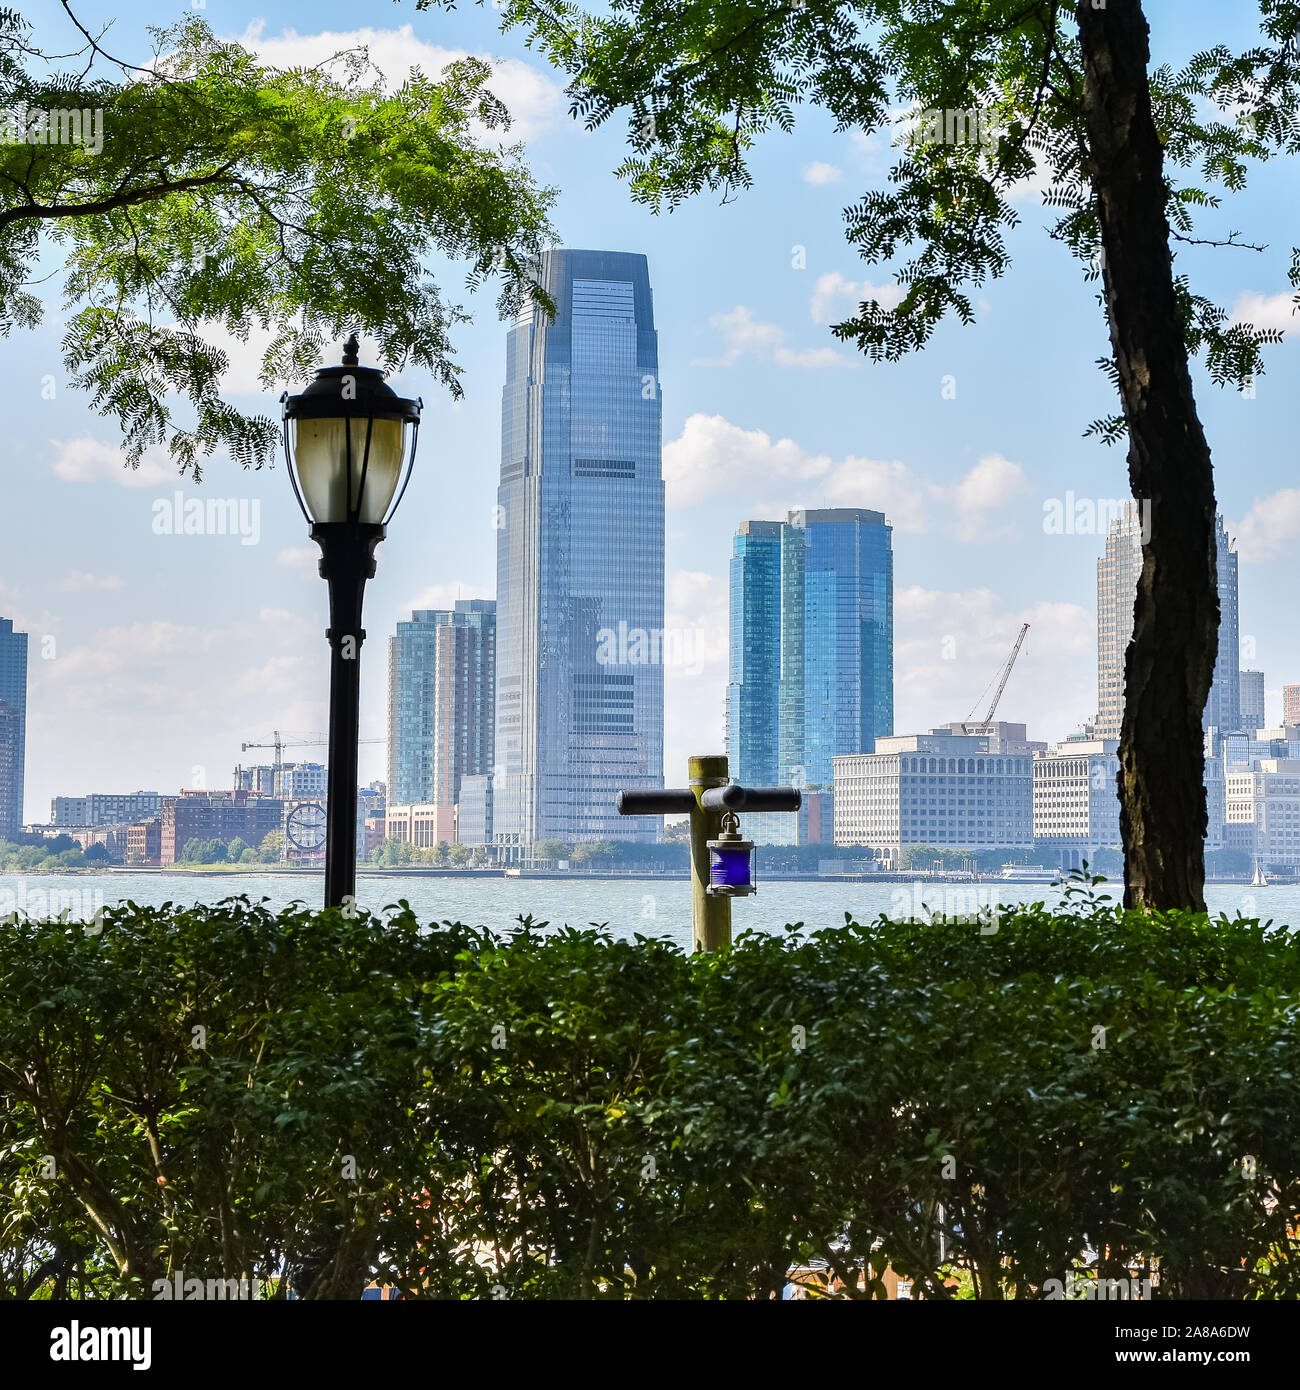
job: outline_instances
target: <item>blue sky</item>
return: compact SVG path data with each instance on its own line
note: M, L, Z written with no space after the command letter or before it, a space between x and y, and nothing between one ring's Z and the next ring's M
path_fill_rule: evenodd
M843 240L841 208L883 179L888 152L805 111L793 136L771 136L753 158L754 188L725 207L709 196L659 218L634 205L612 171L624 153L622 125L589 135L572 122L557 76L485 7L419 13L409 4L373 6L359 31L356 6L289 3L267 8L209 0L203 15L216 32L259 48L270 63L312 62L362 42L390 75L467 51L503 60L495 85L513 112L537 178L560 189L554 220L564 245L647 252L659 331L668 509L668 624L691 630L683 665L667 670L666 776L678 780L688 753L721 751L729 537L744 518L779 518L790 506L851 505L883 509L895 526L897 731L967 716L1025 620L1033 625L999 712L1047 740L1062 737L1095 711L1095 563L1102 537L1044 533L1044 505L1054 500L1124 498L1128 489L1123 450L1080 437L1087 422L1115 405L1095 361L1108 347L1092 285L1044 231L1052 216L1026 195L1008 277L984 287L976 326L943 325L925 351L898 365L873 366L831 338L826 326L856 305L861 283L889 284L888 269L865 266ZM217 456L199 489L152 460L135 476L120 470L115 429L63 383L59 297L51 292L45 325L0 342L11 410L6 543L0 563L0 612L31 632L26 818L45 821L53 794L229 785L241 744L279 728L303 735L326 728L325 590L282 468L254 475ZM1184 248L1178 259L1202 292L1289 332L1249 400L1197 377L1198 402L1216 460L1219 498L1240 552L1243 664L1266 670L1270 715L1280 717L1280 685L1300 680L1300 644L1294 620L1300 511L1296 458L1297 335L1286 277L1297 221L1296 165L1271 164L1203 224L1206 237L1236 229L1267 251ZM456 268L439 267L445 287L475 313L456 338L466 395L458 406L414 371L394 383L427 402L416 474L383 548L367 598L362 737L384 735L386 636L407 610L495 592L493 530L505 337L490 292L469 298ZM1252 6L1164 0L1148 4L1157 56L1177 62L1210 42L1248 43ZM177 492L258 502L258 539L154 534L154 503ZM112 50L137 60L146 50L143 27L179 18L180 6L145 3L114 23ZM73 32L57 4L24 6L46 48L71 49ZM236 362L233 386L250 407L257 392L253 364ZM382 744L362 747L362 777L383 775ZM87 3L76 10L86 24L114 17L114 7Z

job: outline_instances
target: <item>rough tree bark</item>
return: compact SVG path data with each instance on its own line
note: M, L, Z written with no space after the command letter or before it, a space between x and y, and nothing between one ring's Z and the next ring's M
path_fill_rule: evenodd
M1215 503L1210 452L1193 398L1183 326L1174 286L1161 147L1151 111L1148 81L1149 33L1139 0L1080 0L1077 11L1084 63L1084 110L1092 157L1091 180L1100 213L1104 283L1112 343L1129 437L1128 465L1133 494L1149 515L1131 642L1126 652L1125 695L1118 778L1125 863L1125 906L1149 909L1204 908L1204 838L1206 827L1202 722L1217 652L1219 615L1214 546Z

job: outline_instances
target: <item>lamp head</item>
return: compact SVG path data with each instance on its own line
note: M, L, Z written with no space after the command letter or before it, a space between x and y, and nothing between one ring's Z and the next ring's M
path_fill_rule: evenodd
M355 333L345 342L341 365L318 369L313 380L299 395L282 395L284 444L290 478L302 510L310 523L355 523L387 525L409 480L414 459L422 401L400 398L385 381L382 370L359 366L359 344Z

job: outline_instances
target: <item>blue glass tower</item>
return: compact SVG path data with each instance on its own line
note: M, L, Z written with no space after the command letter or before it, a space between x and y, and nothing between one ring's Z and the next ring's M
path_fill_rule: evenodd
M26 710L28 634L14 631L12 619L0 618L0 839L14 839L23 824L25 763Z
M647 262L643 254L555 249L543 255L540 279L557 308L553 322L539 306L526 309L509 332L503 401L502 459L498 501L496 764L493 785L493 838L506 855L541 840L655 839L660 829L655 819L618 817L614 797L620 787L662 787L663 704L664 518L657 349Z
M733 778L745 785L774 785L778 782L779 697L781 662L781 522L749 521L742 523L734 539L730 570L729 678L726 715L729 768Z
M834 756L874 751L876 738L893 733L893 584L891 530L882 513L863 509L820 509L792 512L785 523L746 521L735 536L731 563L730 680L728 691L728 750L733 775L741 782L831 787ZM794 818L768 817L762 833L793 839Z
M873 751L876 737L893 734L893 583L891 531L882 512L846 508L793 511L782 532L782 587L779 775L782 782L829 787L833 781L833 756Z

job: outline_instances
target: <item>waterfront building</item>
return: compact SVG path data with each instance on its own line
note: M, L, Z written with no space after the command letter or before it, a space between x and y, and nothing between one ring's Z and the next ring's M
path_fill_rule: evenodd
M174 797L164 797L160 815L161 822L159 860L163 866L178 862L189 839L230 841L238 837L251 847L258 848L268 833L282 830L283 802L279 799L241 790L212 791L187 790Z
M905 846L1019 850L1030 848L1033 841L1033 746L1027 738L1025 726L1000 721L987 733L966 735L955 731L960 724L920 734L876 738L876 752L834 758L834 841L839 846L869 846L879 859L896 862Z
M161 865L161 841L162 819L160 814L129 826L127 832L125 861L127 865L150 867Z
M455 807L438 803L388 804L385 813L385 838L393 838L420 848L431 848L442 842L449 844L456 842L456 822Z
M540 304L527 306L508 333L498 497L496 720L493 837L503 858L520 858L540 838L572 843L603 839L655 841L661 832L661 817L619 817L614 798L619 789L663 786L663 662L672 645L664 628L664 501L657 343L647 259L639 254L590 250L552 250L542 256L539 279L556 308L553 320Z
M160 792L137 791L130 793L110 794L94 793L83 796L57 796L52 799L50 823L55 826L78 827L128 823L145 820L159 813L164 798Z
M1081 868L1084 861L1095 862L1098 849L1118 849L1121 845L1117 777L1119 766L1117 739L1072 739L1052 748L1035 753L1033 760L1033 836L1035 843L1059 852L1061 868Z
M1300 758L1264 758L1255 760L1249 770L1229 770L1225 777L1225 827L1227 845L1247 851L1266 870L1293 871L1300 867Z

